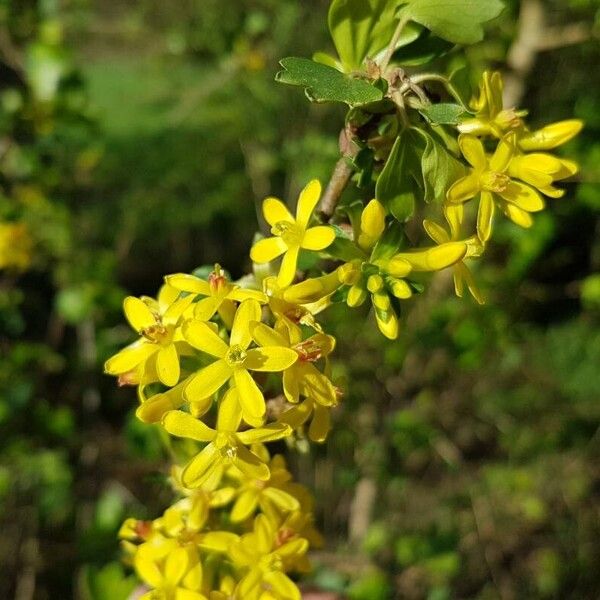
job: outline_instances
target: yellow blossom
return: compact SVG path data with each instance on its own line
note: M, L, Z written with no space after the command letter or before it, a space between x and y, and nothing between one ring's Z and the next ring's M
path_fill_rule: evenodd
M242 302L235 315L230 337L229 345L220 337L206 323L195 320L187 321L183 328L185 339L194 347L218 359L192 376L184 390L185 397L191 401L205 398L218 390L232 378L239 390L242 410L244 418L250 425L260 424L265 416L265 402L262 392L248 371L275 372L282 371L292 365L297 359L297 354L291 349L279 346L249 349L252 340L249 327L252 321L259 321L261 317L261 308L256 300L249 299Z
M228 281L224 271L218 264L206 281L192 275L180 273L165 277L166 282L177 290L202 298L194 304L194 317L202 321L208 321L218 312L227 327L231 328L236 308L235 302L241 302L247 299L254 299L261 303L266 303L267 299L264 293L257 290L244 289Z
M252 247L250 255L252 260L257 263L270 262L283 254L283 258L277 280L280 287L285 287L291 284L295 275L297 262L300 249L319 251L324 249L332 243L335 237L333 228L325 226L308 227L311 216L319 200L321 189L319 181L313 180L302 191L299 198L295 218L291 215L288 209L280 200L271 197L264 200L263 205L263 213L266 221L271 227L271 233L275 236L260 240Z
M576 119L570 119L550 124L532 132L527 130L523 131L519 137L518 143L521 150L526 151L550 150L566 143L577 135L583 127L583 121Z
M292 349L297 355L297 360L283 371L283 387L286 398L291 402L298 403L300 395L312 398L324 405L331 405L335 403L335 390L329 379L322 374L315 366L316 362L327 357L333 350L335 346L335 338L320 332L316 333L304 340L301 328L295 325L280 326L278 331L263 323L255 322L250 325L252 338L261 348L284 347Z
M272 424L259 428L238 432L241 421L241 413L238 390L231 387L220 402L216 429L212 429L188 413L180 411L169 411L163 418L162 425L170 434L180 437L208 443L203 450L188 463L182 473L181 478L184 485L189 488L199 487L211 476L215 469L219 469L225 464L232 464L249 477L266 481L269 477L269 468L245 446L255 443L273 441L288 436L291 432L291 428L284 424Z
M451 241L464 241L467 248L467 252L461 260L452 265L454 282L455 292L458 297L462 297L465 285L475 300L480 304L484 304L484 299L475 281L471 272L465 262L467 258L479 257L483 251L483 247L478 237L474 235L465 240L461 240L460 225L462 221L463 205L445 205L444 212L450 227L450 234L440 225L430 220L424 220L423 225L425 230L431 239L440 245L445 244ZM454 215L451 213L459 213Z
M136 554L134 563L137 572L141 579L154 589L141 596L141 600L206 600L205 596L199 591L202 584L202 568L200 562L193 560L188 549L180 547L176 548L169 552L164 560L157 560L153 554L145 551L145 548L141 547Z
M463 134L459 138L459 145L462 153L473 168L467 176L456 181L447 192L447 201L452 204L464 203L480 193L480 199L477 218L477 233L483 244L490 238L496 203L513 222L523 227L529 227L532 223L530 213L542 210L545 202L535 189L512 178L507 174L509 164L516 152L516 134L510 133L501 139L494 154L490 158L486 156L482 142L473 136Z
M471 106L476 112L476 117L464 119L458 126L459 132L474 135L490 135L500 138L508 131L520 129L523 125L522 117L526 115L528 111L518 110L512 108L504 109L503 104L503 81L500 73L487 71L483 73L479 88L479 96L472 100Z
M161 288L157 300L145 297L140 299L132 296L125 298L123 305L125 315L131 326L142 337L106 361L105 372L112 375L122 375L140 367L145 372L151 359L159 381L168 386L174 386L179 381L180 373L179 355L187 346L179 328L184 313L191 303L192 297L178 299L179 292L166 284Z
M308 550L308 543L306 539L297 537L289 541L278 540L276 528L266 516L261 514L255 518L253 532L243 535L238 543L231 546L229 554L235 566L247 570L237 586L235 599L240 600L260 600L265 589L270 590L270 598L274 600L301 600L301 594L294 582L285 573L293 570Z

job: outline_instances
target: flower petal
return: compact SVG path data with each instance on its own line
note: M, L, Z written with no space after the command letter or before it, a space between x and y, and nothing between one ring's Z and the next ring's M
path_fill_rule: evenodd
M163 582L163 578L161 573L156 564L147 553L141 552L136 552L134 562L136 571L140 578L140 579L154 588L158 588L162 586Z
M176 587L185 574L189 563L189 557L187 551L183 548L177 548L167 556L165 564L165 578L168 583L174 587Z
M139 340L134 343L126 347L106 361L104 367L106 373L112 375L119 375L132 370L140 364L144 362L152 355L159 350L158 346L144 340Z
M222 303L223 299L219 297L210 295L197 302L194 306L194 317L201 321L209 321L214 315Z
M238 433L237 437L243 444L248 445L258 443L264 443L281 439L288 436L293 432L289 425L282 423L272 423L263 427L251 429Z
M239 401L244 417L248 416L252 421L263 420L266 410L264 397L260 389L252 377L246 369L238 369L234 371L234 378L237 388Z
M300 194L297 205L296 214L296 221L301 226L306 227L319 200L321 193L321 184L317 179L310 181Z
M319 405L315 405L313 418L310 425L308 434L310 439L316 443L321 443L325 441L331 428L330 409Z
M272 197L268 197L263 202L262 208L265 219L270 226L273 227L279 222L283 221L294 222L294 218L284 203L279 199Z
M297 499L283 490L273 487L268 487L263 490L263 494L280 509L287 512L291 512L300 508L300 504Z
M282 254L287 250L287 245L281 237L276 236L262 239L255 243L251 248L250 255L251 260L256 263L264 263L269 262L280 256Z
M292 247L284 254L277 279L277 283L280 288L284 288L290 285L294 280L296 273L297 263L299 251L299 247Z
M156 325L156 317L144 301L134 296L129 296L124 299L123 308L126 318L134 330L138 332L150 327Z
M523 210L517 206L507 202L502 207L503 211L508 218L516 224L524 228L528 228L532 226L533 220L529 212Z
M296 366L295 366L284 371L283 376L283 388L286 399L290 402L295 404L299 402L300 390L300 376Z
M385 226L385 222L386 210L378 200L374 199L369 202L361 213L360 226L360 233L358 241L358 245L364 250L368 250L374 246L383 233Z
M536 212L542 210L545 206L544 201L539 193L533 188L527 185L514 180L511 180L505 191L498 193L506 201L514 204L522 210L529 212Z
M423 222L423 226L426 232L430 238L438 244L446 243L450 241L450 237L444 228L438 224L433 221L425 219Z
M178 410L173 410L166 413L163 418L162 424L166 431L172 435L183 438L203 442L210 442L215 438L216 432L201 421L193 417L188 413Z
M265 481L269 479L270 471L267 465L263 463L260 459L243 445L238 445L236 454L232 459L232 463L249 478Z
M247 352L247 357L244 362L244 368L255 371L274 372L282 371L286 369L296 362L298 355L296 351L284 346L268 346L259 348L252 349Z
M184 402L183 391L186 381L185 381L165 392L154 395L140 404L136 411L136 417L141 421L145 423L159 423L166 412L180 408Z
M164 385L171 387L175 386L178 383L180 375L180 370L179 359L175 345L171 343L161 348L157 353L156 368L159 379Z
M225 531L209 531L203 535L199 543L200 547L206 550L214 552L226 553L231 545L239 541L239 536L234 533Z
M204 322L195 319L186 321L183 327L183 335L187 342L195 348L218 358L222 358L227 354L229 347L214 330L211 326Z
M449 242L434 247L414 250L397 254L394 258L400 258L408 262L414 271L435 271L443 269L455 263L463 258L468 248L464 242ZM396 276L395 272L391 274Z
M209 443L204 449L189 462L183 470L181 476L182 482L185 487L192 488L200 487L211 475L214 470L220 467L222 462L222 458L214 443Z
M202 369L190 378L189 382L184 389L184 397L189 401L201 400L206 398L216 392L232 375L232 369L222 358Z
M493 197L491 193L486 191L482 191L477 216L477 231L479 239L484 243L488 241L491 235L495 206Z
M240 304L235 315L230 337L230 346L240 345L244 350L248 347L251 341L250 326L250 322L255 321L260 321L262 312L259 302L253 299L247 299Z
M263 323L255 321L250 323L250 329L252 337L259 346L279 346L286 347L288 344L284 337L274 329Z
M271 571L265 577L265 581L273 590L277 595L277 597L284 598L287 600L301 600L301 594L299 589L293 581L285 574L279 571Z
M301 247L308 250L317 251L323 250L332 244L335 238L335 232L332 227L326 226L317 226L306 230L302 240Z
M481 187L479 176L474 171L468 175L456 181L448 190L446 196L448 202L454 204L458 204L466 201L472 198L480 191Z
M217 420L217 431L237 432L241 421L241 408L239 400L239 394L237 388L230 388L223 397L220 402Z
M496 149L489 162L489 166L490 170L500 173L505 171L514 155L516 148L516 134L513 132L506 135L500 140Z
M247 490L243 490L238 497L232 509L230 518L234 522L238 523L244 521L254 513L258 505L258 496L259 492L258 488L254 487Z
M192 275L181 273L165 276L165 280L169 285L178 290L194 294L197 294L205 296L211 296L211 290L208 282Z
M476 137L466 134L461 134L458 139L458 142L461 152L468 162L476 169L483 169L487 166L487 161L484 148L482 142Z
M565 143L574 137L581 131L583 124L582 120L572 119L550 124L540 129L522 137L519 141L519 145L524 151L541 150L547 150L552 149Z
M238 301L236 302L241 302L247 299L256 299L259 303L264 304L268 302L268 297L262 292L258 290L236 287L227 295L227 299Z

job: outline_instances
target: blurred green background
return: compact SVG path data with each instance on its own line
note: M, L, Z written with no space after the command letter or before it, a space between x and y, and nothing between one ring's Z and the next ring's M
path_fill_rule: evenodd
M124 516L155 517L173 499L164 477L168 462L156 430L135 421L135 392L102 375L102 362L132 337L120 310L124 294L155 294L165 273L185 271L218 261L237 277L250 268L247 252L257 226L257 203L269 193L291 198L310 177L327 178L338 156L337 135L344 115L338 107L310 106L300 91L273 82L279 58L331 48L326 26L327 0L139 0L0 0L0 266L0 408L0 598L125 600L136 581L120 566L116 533ZM408 305L400 340L392 344L379 335L370 317L334 307L325 322L339 340L335 370L349 384L328 443L289 455L295 474L317 493L319 523L330 543L315 555L314 586L355 600L483 598L600 598L600 68L600 0L511 0L503 16L490 26L487 39L465 53L474 84L485 67L506 71L512 100L529 109L532 125L573 117L586 120L586 130L564 150L582 164L582 177L525 232L504 223L477 273L488 300L484 308L453 297L448 274L437 275L425 294Z

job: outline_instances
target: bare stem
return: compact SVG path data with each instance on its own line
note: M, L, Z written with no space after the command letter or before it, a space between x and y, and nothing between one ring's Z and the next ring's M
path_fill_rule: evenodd
M347 157L343 156L338 160L336 164L329 182L319 204L319 211L325 221L329 221L333 215L343 192L347 186L353 173L353 169L350 165Z
M386 52L379 66L382 74L384 73L388 66L395 51L401 36L403 30L409 19L406 16L400 19L391 41L386 50Z

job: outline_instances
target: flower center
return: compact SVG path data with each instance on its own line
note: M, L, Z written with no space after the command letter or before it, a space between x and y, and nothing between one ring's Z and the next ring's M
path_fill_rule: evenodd
M141 335L151 342L157 344L164 344L170 342L170 337L168 328L162 324L161 317L155 314L156 323L153 325L142 330Z
M518 112L514 109L505 109L498 113L498 114L495 118L496 122L502 130L515 129L520 128L522 121L517 113Z
M228 365L232 367L240 366L245 360L247 356L247 352L239 345L231 346L225 358Z
M270 554L261 558L259 563L262 570L268 572L273 572L282 571L283 567L283 562L281 558L275 554Z
M498 193L505 192L510 182L510 177L502 173L491 171L485 171L481 177L481 185L484 190Z
M281 237L287 245L299 245L302 240L302 231L297 225L288 221L278 221L271 229L271 233L276 236Z
M307 339L300 343L295 345L294 349L298 353L300 362L315 362L322 357L322 351L319 345L313 340Z

